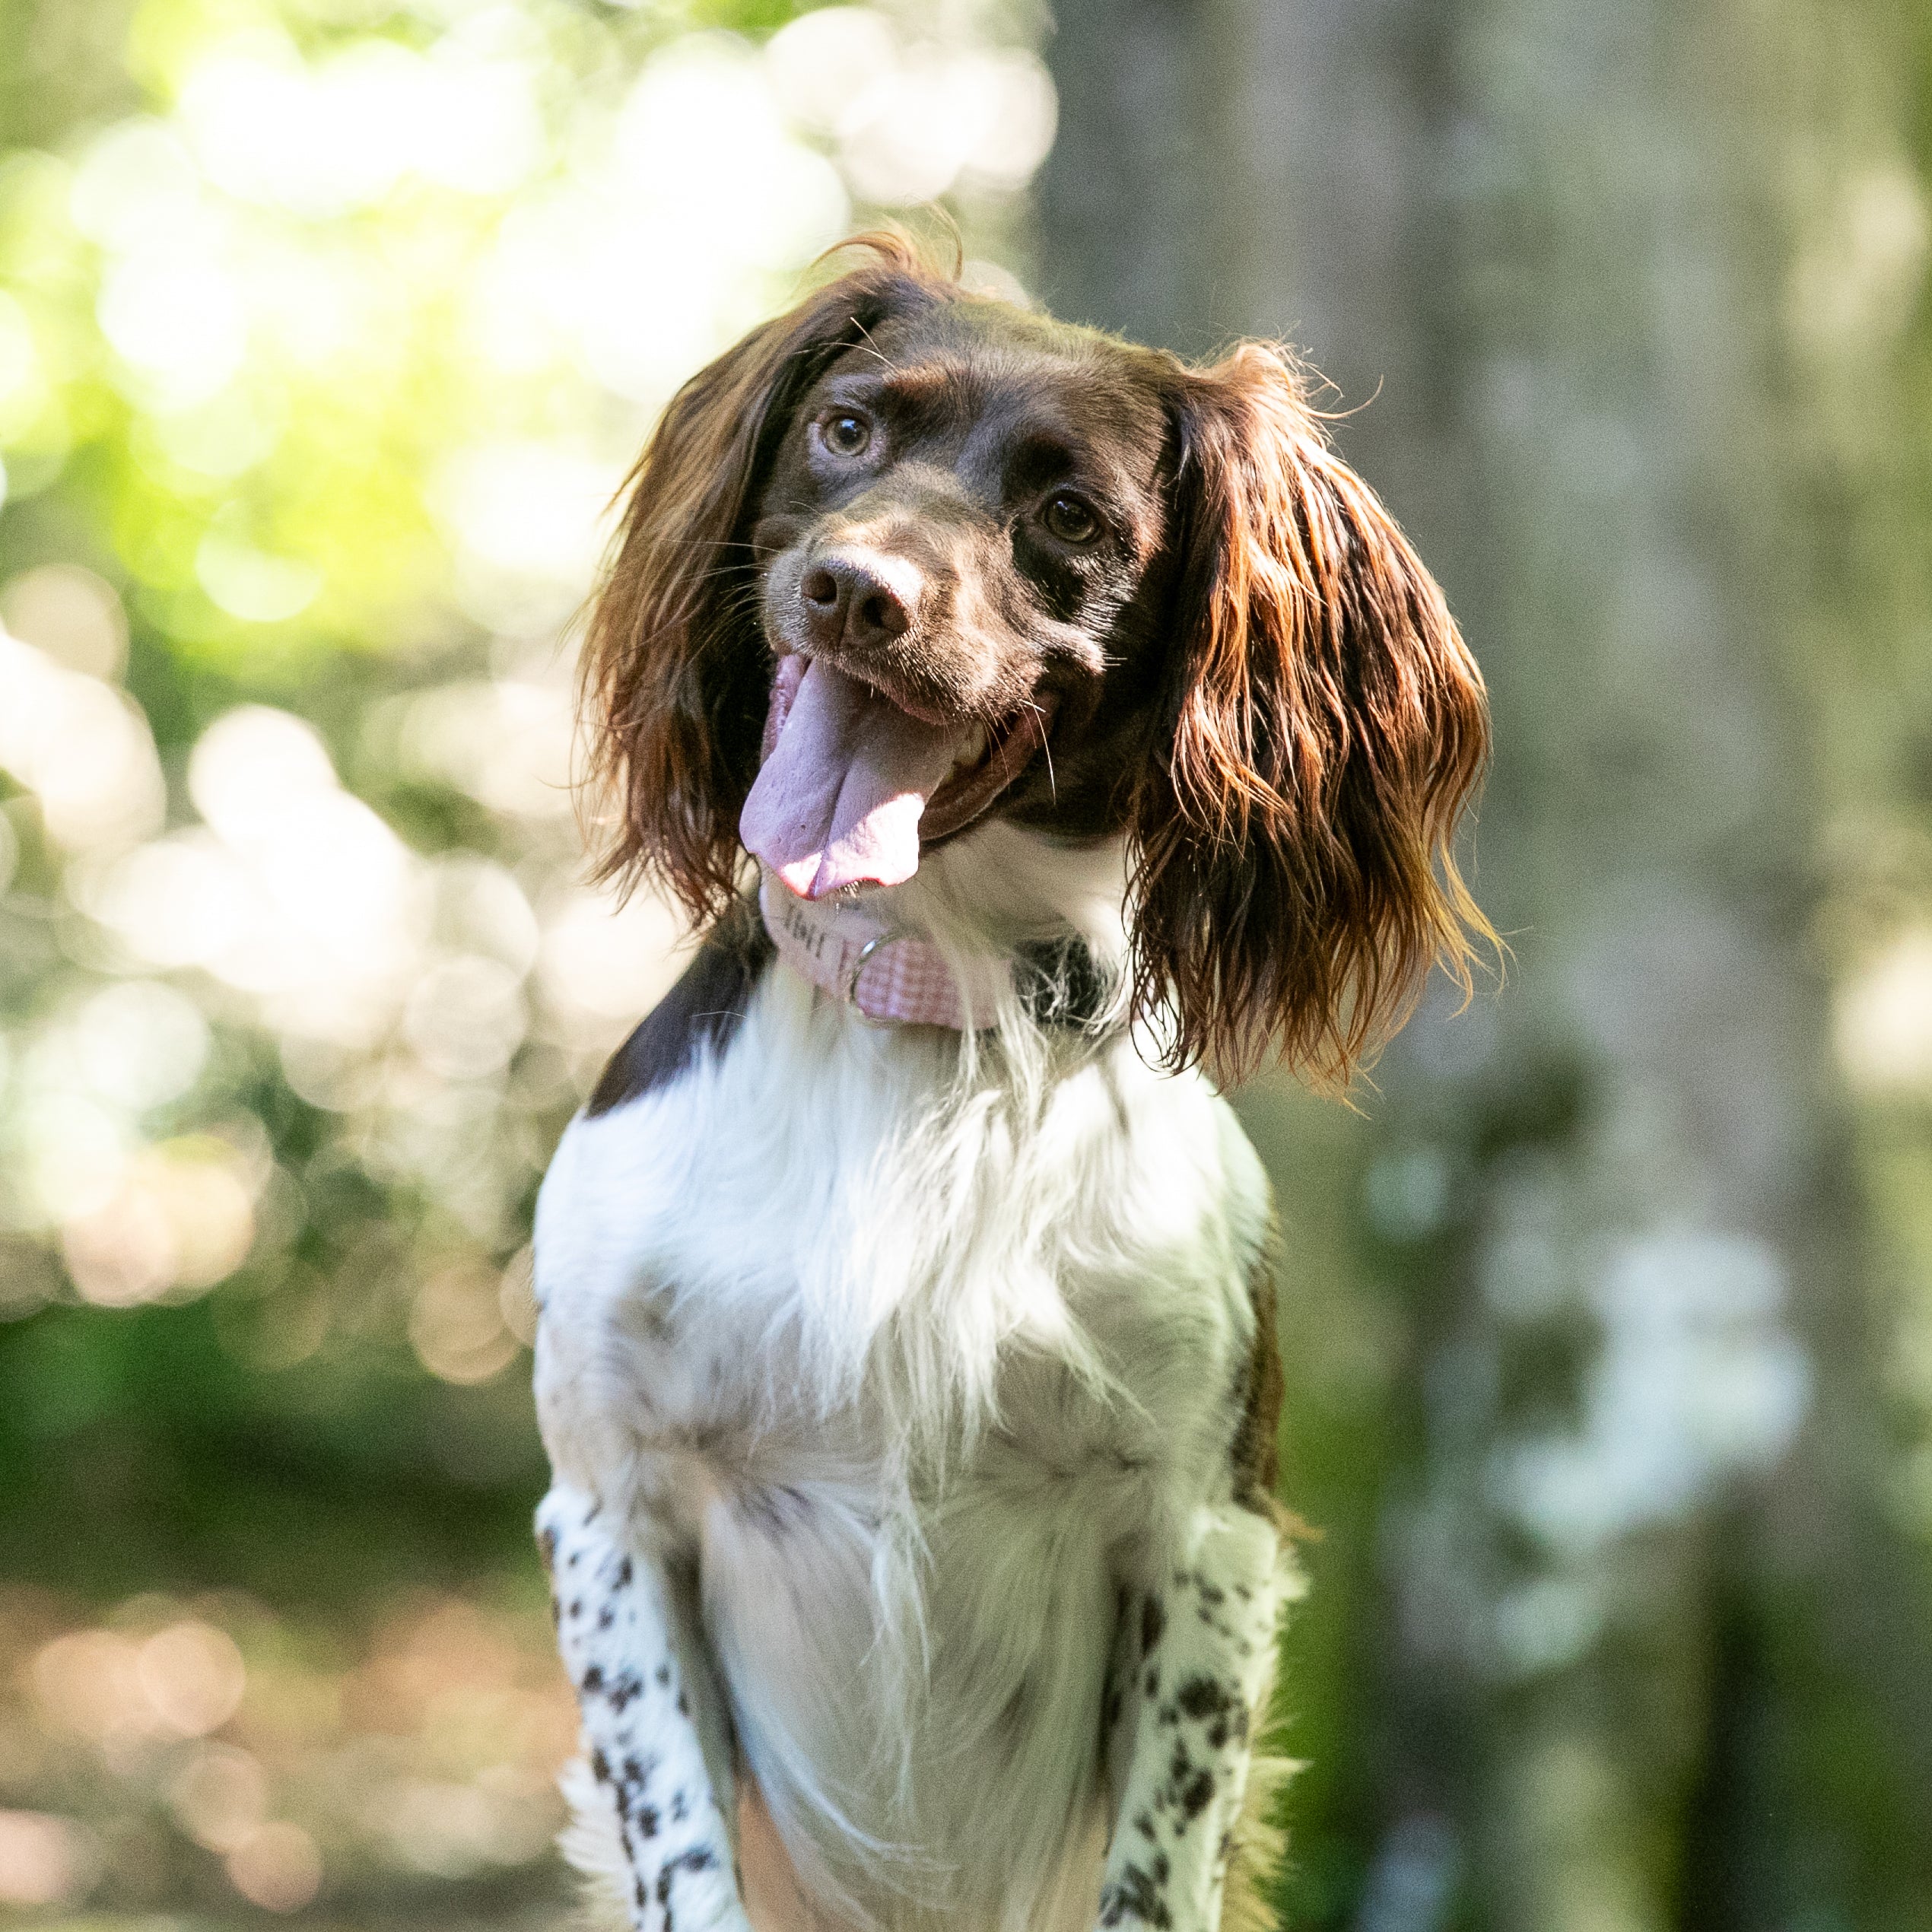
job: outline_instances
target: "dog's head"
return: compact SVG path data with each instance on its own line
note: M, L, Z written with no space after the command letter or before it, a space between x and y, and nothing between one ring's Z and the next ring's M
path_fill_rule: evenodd
M619 804L605 872L653 875L702 918L736 892L746 846L802 896L903 881L933 848L996 814L1074 840L1124 835L1130 854L1130 936L1136 1010L1164 1017L1170 1058L1241 1072L1276 1050L1320 1076L1341 1079L1438 960L1466 981L1470 936L1487 931L1459 879L1450 847L1487 754L1484 690L1435 583L1373 494L1330 450L1290 358L1253 343L1207 368L967 294L889 237L869 242L863 264L752 334L695 377L672 402L634 470L617 558L593 615L586 664L601 777Z

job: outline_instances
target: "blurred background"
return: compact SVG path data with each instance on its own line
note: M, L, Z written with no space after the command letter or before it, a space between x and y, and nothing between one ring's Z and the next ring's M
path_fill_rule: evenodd
M608 499L657 408L707 356L793 296L816 253L882 213L957 223L974 283L1193 353L1256 332L1300 343L1332 384L1338 432L1440 574L1491 680L1500 747L1476 847L1479 893L1514 950L1509 987L1457 1018L1433 999L1348 1110L1270 1083L1241 1099L1283 1194L1284 1493L1318 1531L1283 1686L1292 1926L1396 1932L1920 1932L1932 1926L1932 17L1863 0L1060 0L797 8L774 0L0 0L0 1911L23 1924L143 1932L265 1924L561 1928L570 1917L550 1779L574 1735L527 1527L543 1479L527 1391L529 1207L553 1139L610 1047L678 969L671 916L586 890L570 803L572 616L595 572Z

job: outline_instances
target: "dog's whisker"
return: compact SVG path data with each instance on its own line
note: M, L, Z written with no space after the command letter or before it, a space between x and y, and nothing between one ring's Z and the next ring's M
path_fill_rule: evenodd
M864 340L861 346L889 370L897 373L897 367L878 347L870 332L863 323L854 318L854 326Z
M1058 803L1057 785L1053 768L1051 747L1047 730L1048 721L1047 713L1036 703L1030 700L1026 701L1026 707L1036 717L1041 749L1046 758L1050 794L1055 804Z

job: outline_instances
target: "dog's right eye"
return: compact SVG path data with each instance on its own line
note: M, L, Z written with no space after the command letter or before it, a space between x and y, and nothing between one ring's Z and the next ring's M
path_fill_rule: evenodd
M859 455L867 447L871 438L871 427L866 418L853 411L837 411L822 419L820 426L821 439L828 450L837 455L847 457Z

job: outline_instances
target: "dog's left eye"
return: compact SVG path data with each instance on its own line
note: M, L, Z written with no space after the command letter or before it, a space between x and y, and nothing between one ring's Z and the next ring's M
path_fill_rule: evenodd
M864 417L852 411L840 411L825 418L820 427L820 435L827 448L838 456L853 456L864 451L871 438L870 425Z
M1098 520L1092 510L1079 497L1063 494L1053 496L1045 505L1041 516L1047 529L1057 539L1069 544L1082 544L1090 541L1099 531Z

